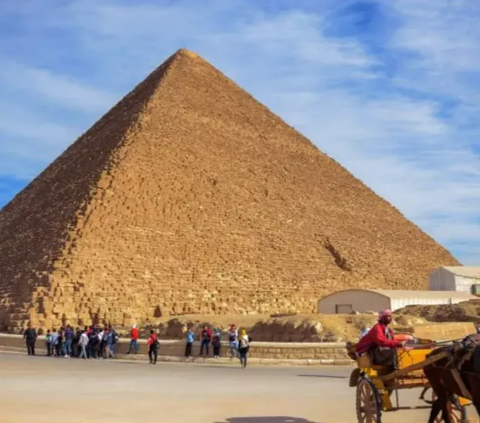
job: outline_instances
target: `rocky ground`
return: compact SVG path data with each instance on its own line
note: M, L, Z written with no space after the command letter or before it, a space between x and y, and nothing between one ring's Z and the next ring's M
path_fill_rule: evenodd
M480 299L478 300L467 301L458 304L446 305L411 306L408 306L395 312L396 316L414 316L430 322L472 322L476 323L480 321Z
M339 342L357 339L362 330L375 324L378 316L374 311L363 314L355 313L348 315L297 314L293 315L222 315L218 316L206 315L186 315L165 317L158 320L155 324L141 328L142 337L148 337L149 330L153 328L158 330L162 339L183 339L187 328L191 327L198 333L205 324L212 328L219 327L225 334L233 322L240 329L246 329L252 338L257 341L274 342ZM451 322L470 322L477 323L480 319L480 299L452 305L408 306L395 312L393 326L396 331L409 332L414 325ZM121 335L128 336L129 328L116 328Z
M188 328L192 328L198 333L205 324L212 328L219 327L225 334L233 322L240 329L246 329L252 338L257 341L274 342L339 342L357 339L362 330L375 324L378 316L374 311L363 314L355 313L348 315L297 314L293 315L222 315L218 316L206 315L192 315L171 316L160 319L152 325L141 328L142 337L147 337L150 329L158 329L161 339L183 339ZM476 323L480 321L480 299L452 305L408 306L395 312L393 326L397 332L410 332L413 326L435 323L456 322L471 322ZM128 336L129 328L116 328L122 336Z

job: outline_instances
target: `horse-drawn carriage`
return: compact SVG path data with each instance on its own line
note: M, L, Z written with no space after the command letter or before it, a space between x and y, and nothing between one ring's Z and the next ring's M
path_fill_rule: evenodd
M394 369L386 366L374 365L369 353L358 357L355 353L355 344L348 343L347 348L350 357L355 359L358 367L352 371L350 379L350 387L356 387L356 408L358 423L381 423L382 412L389 412L401 410L422 409L431 409L436 397L424 372L424 367L433 366L449 357L451 353L447 350L430 355L437 345L432 343L397 349ZM463 397L452 394L449 398L446 408L448 416L453 423L467 423L466 407L470 402ZM400 405L399 396L399 391L414 388L423 388L420 399L424 401L425 405L409 407ZM435 417L435 422L443 421L441 417ZM424 398L428 391L431 391L429 399Z

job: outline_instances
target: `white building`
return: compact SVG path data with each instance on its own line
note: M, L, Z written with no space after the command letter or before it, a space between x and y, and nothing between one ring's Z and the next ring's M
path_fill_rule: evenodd
M429 289L432 291L454 291L478 294L480 294L480 267L454 266L450 267L441 267L432 272L429 278Z
M385 309L389 309L393 311L408 305L428 305L453 304L478 298L466 292L444 291L422 291L400 290L385 290L351 289L337 292L326 296L318 301L318 312L324 314L347 314L353 311L363 312L370 311L379 311Z

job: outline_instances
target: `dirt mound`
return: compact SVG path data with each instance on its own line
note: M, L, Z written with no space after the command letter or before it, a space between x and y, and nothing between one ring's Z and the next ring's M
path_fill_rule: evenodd
M186 314L314 313L318 298L335 290L355 287L425 289L430 270L441 265L458 265L457 261L444 249L375 193L198 55L181 49L133 90L72 145L0 212L0 327L18 331L30 320L37 328L51 328L62 324L83 325L93 322L109 322L115 325L147 324L163 316Z
M409 315L419 317L431 322L480 322L480 300L473 300L456 304L448 305L423 305L407 306L394 312L395 316Z

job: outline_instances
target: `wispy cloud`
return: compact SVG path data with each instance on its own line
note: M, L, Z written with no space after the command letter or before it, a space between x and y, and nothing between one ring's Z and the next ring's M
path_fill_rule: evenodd
M26 66L10 60L0 58L0 83L9 87L10 90L34 100L45 102L51 102L59 106L82 112L95 113L103 112L110 107L117 99L115 95L82 83L65 75L57 74L49 70L36 68L30 66Z
M0 101L24 109L23 128L17 128L18 117L10 119L7 107L0 122L0 148L16 166L8 171L17 178L30 177L28 161L33 159L25 152L11 147L8 134L13 134L28 151L37 152L42 145L44 153L38 163L45 165L83 129L176 49L186 47L198 52L309 137L320 149L332 156L455 253L464 263L480 260L480 216L474 200L480 193L479 123L480 89L475 82L480 65L477 53L480 49L480 6L474 2L441 0L336 2L331 0L296 2L289 0L270 2L209 0L201 3L192 0L168 1L76 1L64 3L48 0L48 8L30 0L22 3L7 1L4 24L15 22L15 30L1 35L0 60L7 60L12 66L0 72L0 90L7 89L9 97Z

